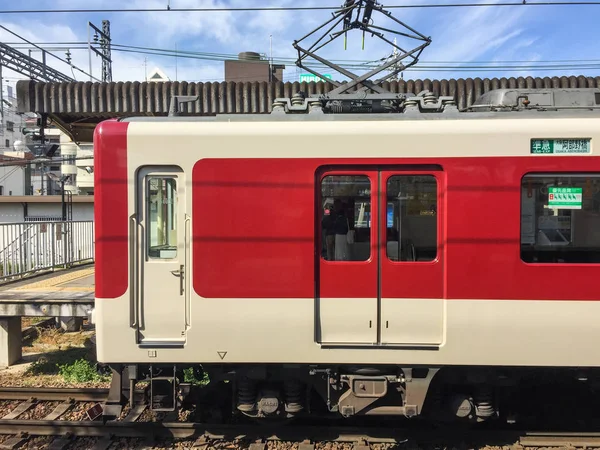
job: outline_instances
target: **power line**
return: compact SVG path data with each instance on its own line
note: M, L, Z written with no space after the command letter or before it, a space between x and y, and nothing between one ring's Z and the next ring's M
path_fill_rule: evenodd
M152 53L138 52L141 54L154 54L157 56L169 56L173 57L177 56L188 55L197 56L196 59L211 60L221 62L227 60L238 60L237 54L201 52L139 46L112 43L112 47L135 50L145 50ZM579 63L600 63L600 59L574 59L540 60L536 61L526 60L499 60L487 61L483 60L473 61L428 60L423 59L420 64L484 64L488 65L501 64L522 64L543 63L541 64L568 63L572 64ZM42 46L60 45L67 46L72 50L87 50L87 42L35 42L34 44ZM354 67L360 65L367 68L380 62L372 60L342 60L331 60L341 66L350 66ZM273 63L291 64L295 62L295 58L281 57L273 56ZM19 46L18 43L8 42L4 44L10 45L17 49L27 49L27 46ZM54 48L57 50L62 50L62 48ZM131 53L139 53L134 51Z
M273 7L264 6L266 7L248 7L192 8L116 8L94 9L47 9L25 10L1 10L0 14L25 14L32 13L36 14L55 13L118 13L151 12L241 12L278 11L314 11L323 10L327 11L343 9L339 6ZM386 9L412 9L451 8L496 7L551 6L600 6L600 1L578 1L574 2L558 1L539 1L522 0L518 1L495 3L453 3L388 5L385 6Z
M76 160L92 160L93 162L94 157L93 155L85 157L74 157L76 158L69 157L50 159L43 158L37 159L23 159L19 161L0 163L0 167L6 167L21 166L42 164L51 165L57 165L63 162L70 162Z
M93 78L97 81L101 81L91 76L91 74L87 74L86 72L70 63L70 62L58 56L51 52L45 52L49 55L69 65L73 71L75 69ZM2 25L0 25L0 29L1 28L18 38L24 41L42 51L46 51L37 45L33 44L28 40L18 34L14 32Z
M411 68L406 69L406 71L475 71L508 70L508 71L521 70L554 70L577 69L596 69L600 68L600 60L590 60L590 63L582 64L571 64L567 63L538 65L531 65L536 63L529 61L525 61L520 65L482 65L478 62L469 63L467 62L460 65L441 65L419 64ZM113 48L113 51L147 54L155 56L170 57L176 57L173 54L149 51L124 49L125 48ZM359 65L344 64L341 66L345 68L362 69L368 70L372 65ZM177 57L188 59L196 59L205 60L206 58L197 56L181 54ZM318 67L326 67L320 63L316 63L311 66Z

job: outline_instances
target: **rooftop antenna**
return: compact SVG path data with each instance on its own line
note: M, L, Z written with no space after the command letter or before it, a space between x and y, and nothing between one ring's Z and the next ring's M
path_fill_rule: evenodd
M292 44L298 53L296 65L318 77L324 80L325 76L308 66L310 63L328 66L351 80L345 83L329 80L335 88L327 94L317 96L323 100L341 100L360 94L361 98L366 99L373 94L379 94L379 100L384 100L385 94L391 94L381 84L417 63L422 52L431 42L431 38L425 36L396 18L380 4L375 0L345 0L341 8L332 13L332 18ZM386 42L394 48L394 54L377 67L362 75L358 75L316 54L319 50L344 35L344 47L347 48L347 33L354 29L362 31L363 39L362 46L364 50L365 35L369 34ZM396 29L375 25L373 18L377 12L392 21L397 25ZM398 37L404 40L411 45L401 47L397 42ZM393 34L397 37L392 41L385 36L384 32ZM387 71L380 78L370 81L374 76ZM317 39L311 45L303 42L313 38ZM335 30L340 24L342 29ZM349 94L355 90L356 94Z

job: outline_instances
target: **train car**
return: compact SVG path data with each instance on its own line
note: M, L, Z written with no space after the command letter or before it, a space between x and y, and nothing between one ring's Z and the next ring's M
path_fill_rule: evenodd
M97 332L97 359L113 368L113 383L105 414L113 414L138 380L149 380L159 409L177 408L177 389L185 384L184 369L230 389L234 412L255 418L291 418L320 411L335 416L381 415L415 417L431 411L481 422L500 415L496 391L551 373L563 380L593 379L600 364L600 157L595 146L600 140L600 89L527 90L491 90L463 112L450 99L424 94L403 98L400 113L366 112L359 106L323 108L323 102L312 98L276 99L271 114L155 117L138 117L102 122L95 131L96 297L93 318Z

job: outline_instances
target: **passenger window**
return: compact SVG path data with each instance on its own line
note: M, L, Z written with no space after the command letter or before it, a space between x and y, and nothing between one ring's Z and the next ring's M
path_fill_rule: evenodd
M147 180L147 235L148 255L151 258L166 259L172 259L177 257L177 188L176 179L163 177L149 177Z
M321 248L322 258L329 261L366 261L370 258L371 246L371 182L367 176L353 176L327 176L322 180L321 187L320 221L321 225Z
M579 175L559 174L528 174L522 179L521 194L521 257L524 262L533 263L600 263L600 174L583 174Z
M401 175L390 177L387 182L387 212L386 216L387 240L387 257L393 261L433 261L437 255L437 182L435 177L430 175L422 176Z

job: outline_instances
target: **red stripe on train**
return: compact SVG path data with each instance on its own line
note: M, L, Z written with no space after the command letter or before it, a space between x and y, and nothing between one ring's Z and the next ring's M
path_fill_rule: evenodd
M95 167L94 171L95 193L95 248L96 252L95 279L95 297L100 298L116 298L122 296L128 289L128 208L127 199L128 195L127 170L127 135L128 123L113 121L108 121L100 124L96 127L94 135L94 151Z

